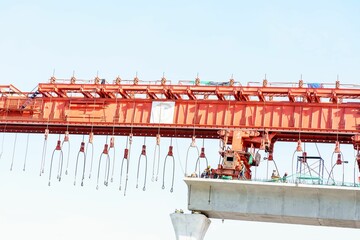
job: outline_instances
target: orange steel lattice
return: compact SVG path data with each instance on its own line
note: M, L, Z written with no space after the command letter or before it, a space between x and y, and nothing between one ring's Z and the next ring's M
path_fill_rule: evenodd
M300 82L296 85L279 86L265 81L257 86L250 84L246 86L237 85L232 82L222 85L202 85L198 82L194 85L170 84L164 79L157 84L149 83L144 84L138 81L123 83L119 80L112 84L102 84L98 81L87 83L76 83L75 78L68 83L60 83L53 78L49 83L39 83L37 92L25 93L10 85L0 86L0 131L7 132L20 132L43 133L45 128L49 129L51 133L62 133L67 129L72 134L80 134L89 133L92 127L95 134L108 134L113 132L117 135L127 135L131 132L135 135L156 136L160 128L161 136L190 137L194 135L201 138L219 138L218 131L222 129L230 129L255 130L261 132L267 131L273 136L272 141L297 141L301 132L301 141L332 142L337 140L342 143L352 143L352 137L359 134L360 114L360 88L352 87L344 87L337 82L334 86L326 87L311 88ZM152 123L151 118L152 104L159 101L174 103L174 111L171 123Z

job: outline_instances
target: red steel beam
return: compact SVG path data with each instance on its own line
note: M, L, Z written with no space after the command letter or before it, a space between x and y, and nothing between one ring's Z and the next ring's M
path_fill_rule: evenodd
M360 89L318 88L318 89L294 87L212 86L180 85L131 85L109 84L39 84L40 95L29 101L27 95L14 88L10 88L8 84L2 88L7 89L6 94L1 94L0 103L0 131L19 132L35 132L42 133L47 126L54 132L63 132L68 127L72 133L84 134L89 132L92 127L97 134L110 134L115 126L116 134L125 135L133 128L133 135L156 135L158 128L165 136L184 137L191 137L194 130L197 136L207 138L218 138L218 129L254 129L261 132L265 130L276 133L275 139L279 141L297 141L299 131L304 141L332 142L338 139L345 143L350 143L352 136L360 133L360 104L356 102L344 102L348 99L360 99ZM172 123L164 124L151 123L151 115L152 103L157 101L171 102L175 103ZM29 102L24 109L20 109L26 101Z
M190 100L203 99L203 95L213 95L218 99L223 101L227 100L226 96L232 96L243 101L255 101L249 98L253 96L260 98L258 101L267 101L265 96L280 97L286 97L290 99L289 101L299 97L308 101L306 102L322 102L321 100L335 99L334 97L342 99L360 99L360 89L315 88L285 87L265 87L243 86L207 86L185 85L128 85L106 84L48 84L39 84L39 91L45 96L57 96L51 93L55 93L60 97L67 97L68 93L72 93L76 92L85 94L90 93L96 93L101 97L110 97L109 94L120 94L124 98L130 98L131 94L147 94L151 97L160 99L162 94L168 98L175 100L175 95L182 96L188 96Z

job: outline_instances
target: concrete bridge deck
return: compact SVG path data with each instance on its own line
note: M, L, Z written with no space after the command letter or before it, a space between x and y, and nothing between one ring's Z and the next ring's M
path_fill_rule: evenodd
M188 209L200 212L211 218L241 220L297 224L356 228L360 228L360 188L356 187L347 187L285 183L264 182L233 180L210 179L196 178L185 178L184 180L188 186Z

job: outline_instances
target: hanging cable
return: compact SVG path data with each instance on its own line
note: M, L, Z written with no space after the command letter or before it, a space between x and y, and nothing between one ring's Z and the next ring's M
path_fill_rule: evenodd
M200 159L205 159L206 163L206 165L205 169L209 169L210 171L209 167L208 160L205 154L204 140L203 138L203 142L200 155L199 156L197 159L195 167L195 171L194 171L196 174L198 165L199 167L199 175L197 176L201 176L200 169L201 169L200 166Z
M68 147L68 153L67 155L65 175L69 174L68 173L68 169L70 156L70 149L69 132L69 126L68 113L65 114L66 124L66 130L64 136L64 138L62 144L62 149L64 149L64 143L67 143ZM68 111L70 112L71 100L70 101L67 110ZM74 76L71 78L75 80L75 77ZM70 97L71 99L72 95L70 92Z
M68 147L67 161L65 175L69 174L68 173L69 160L70 156L70 145L69 136L69 132L68 130L66 131L65 132L64 138L62 144L62 149L64 148L64 144L67 143Z
M333 170L334 168L337 164L337 161L334 165L333 162L333 158L335 153L341 154L339 139L338 138L338 133L339 131L340 119L338 125L337 123L336 131L336 135L335 148L332 154L331 161L331 165L332 167L328 178L327 185L331 177L334 182L335 185L335 182ZM340 114L338 114L339 110L339 100L337 97L336 102L336 115L337 113L340 117Z
M55 152L58 151L60 152L59 159L59 165L60 167L58 169L57 178L60 182L61 180L62 171L63 163L63 152L61 148L61 144L60 135L59 137L59 141L58 139L57 144L54 150L53 151L51 159L49 175L49 180L48 184L50 187L51 183L51 180L52 168L54 157Z
M113 149L113 164L111 173L111 177L110 181L113 182L114 180L115 161L116 154L115 153L115 122L117 114L116 112L118 108L117 97L117 92L115 95L115 110L113 122L113 128L112 137L110 139L110 150Z
M324 164L324 160L323 160L317 144L315 141L315 144L318 154L320 158L319 163L319 175L320 181L319 179L319 184L320 184L324 183L321 181L323 181L324 167L325 169L328 173L329 173L327 169L325 168Z
M49 129L47 128L46 127L44 134L44 140L43 145L42 158L40 170L40 175L41 177L42 173L44 173L45 162L47 147L47 142L49 133Z
M51 112L50 114L49 112L48 116L47 125L45 131L44 141L43 146L42 159L40 171L40 177L44 172L46 156L47 147L47 143L49 132L49 125ZM51 106L52 108L52 95L51 93L49 103ZM55 79L54 75L52 78L53 79Z
M153 170L152 173L152 180L153 182L158 180L159 171L160 167L160 157L161 153L160 140L161 137L160 132L161 123L162 109L162 102L160 102L160 109L158 125L158 132L156 136L156 144L154 150ZM157 155L157 166L156 177L154 176L155 172L155 167L156 157ZM163 76L162 81L165 82L166 82L166 80ZM161 94L161 99L163 98L163 94Z
M145 160L145 171L144 182L143 191L147 190L146 189L146 185L147 171L147 162L146 145L146 137L144 137L144 143L142 147L141 153L140 154L138 162L137 175L136 188L138 188L139 172L140 171L141 157L143 156Z
M331 166L333 166L333 158L335 153L341 153L340 146L340 144L338 140L335 142L335 148L332 154L331 161ZM331 177L334 178L334 176Z
M12 171L14 160L16 147L17 137L17 133L15 133L14 143L13 147L12 160L10 168L10 171Z
M93 130L94 126L94 116L96 100L96 89L93 96L94 100L93 105L93 109L91 121L91 130L89 134L89 137L88 142L86 146L85 155L89 157L88 150L89 145L91 145L91 155L90 164L89 179L91 178L93 162L94 152L93 140L94 136Z
M62 161L59 161L58 165L58 169L61 169L59 168L63 166L60 166L63 164ZM59 134L59 139L60 141L61 134ZM61 146L61 150L63 151L62 144ZM58 176L59 176L59 175L58 174Z
M340 165L342 165L343 169L342 170L342 185L344 185L344 164L349 162L347 161L345 161L343 155L341 151L337 153L335 150L332 155L331 164L333 163L333 157L336 152L337 154L337 159L335 163L336 164L333 164L328 178L327 185L329 184L329 180L332 179L333 181L334 186L336 183L334 175L334 170L335 166Z
M89 146L90 144L91 148L91 158L90 165L89 180L91 177L93 162L94 150L93 141L94 133L92 132L89 133L89 138L86 146L86 150L85 155L87 155Z
M83 137L77 157L75 170L74 185L76 185L77 174L78 164L79 158L81 153L83 156L83 168L81 182L81 186L83 186L83 182L85 177L86 158L85 148L84 135L83 136Z
M160 131L160 127L158 133L156 136L156 143L154 151L153 169L152 174L152 180L153 182L158 180L159 169L160 163L160 139L161 137L159 133ZM156 179L155 176L155 164L157 158L157 166Z
M329 176L327 181L327 185L329 185L329 180L332 179L333 183L333 185L336 185L336 183L333 173L335 166L339 165L343 165L342 183L343 186L344 184L344 163L349 163L346 161L344 161L343 155L340 151L340 153L337 153L337 160L334 165L333 163L330 173L329 172ZM335 151L333 154L334 155Z
M165 173L166 163L169 156L173 161L172 160L173 164L173 165L172 182L170 191L172 194L173 190L174 181L175 171L175 160L173 154L172 137L171 139L167 156L165 157L163 171L163 180L162 189L165 189Z
M179 151L180 148L179 147L177 139L177 134L176 130L177 131L175 127L175 133L174 135L176 147L177 158L176 159L178 160L180 168L181 168L181 171L183 176L185 175L185 171L182 165L181 159Z
M126 175L124 192L124 196L126 196L126 193L128 181L129 168L130 160L130 156L132 143L133 131L133 125L135 117L135 100L133 103L133 112L130 129L130 133L128 137L127 136L126 147L124 150L124 156L122 160L120 175L120 180L119 191L123 190L122 189L122 175L123 173L124 161L126 161Z
M113 182L114 171L115 167L115 156L116 158L115 149L115 139L113 135L111 138L110 136L110 143L109 150L110 152L112 148L113 150L113 159L112 170L111 177L110 181Z
M186 156L185 165L185 174L184 174L186 178L188 176L187 169L187 164L188 162L190 149L195 149L197 152L197 156L200 156L200 153L198 148L196 144L196 138L194 134L192 137L192 140L190 145L189 145ZM195 127L194 130L193 135L195 132Z
M195 101L195 109L193 121L193 128L192 141L189 147L188 148L185 163L185 170L184 176L187 177L187 165L189 156L189 152L192 148L196 149L197 153L197 156L199 156L199 150L196 144L196 123L197 119L196 118L198 113L197 98Z
M105 143L103 151L100 156L99 161L98 169L97 180L97 186L96 188L98 191L99 187L99 182L100 172L101 168L102 156L105 156L106 158L105 170L104 185L107 186L108 186L109 175L110 171L110 158L108 153L108 149L107 138L109 137L106 137L106 143Z
M29 139L29 135L31 134L27 134L27 139L26 144L25 155L24 160L23 171L25 171L27 158L28 151Z
M120 180L119 191L123 190L122 189L122 177L123 171L124 161L126 161L126 176L125 181L124 196L126 196L127 184L128 180L129 166L130 154L132 142L132 138L133 136L131 132L130 134L127 138L126 143L126 147L124 150L124 156L122 160L120 175Z
M113 149L113 158L112 156L113 162L112 167L111 182L113 182L114 171L115 167L115 160L116 156L115 151L115 139L114 135L115 131L115 122L117 114L116 112L118 108L117 99L117 94L115 94L116 101L115 104L116 104L115 111L113 118L113 122L112 137L110 139L110 150Z

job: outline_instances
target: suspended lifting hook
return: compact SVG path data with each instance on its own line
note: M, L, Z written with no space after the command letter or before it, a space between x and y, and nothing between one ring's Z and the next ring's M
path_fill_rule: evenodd
M56 147L53 152L52 155L50 167L49 177L49 181L48 185L50 186L51 178L51 176L53 161L55 151L60 151L59 160L59 165L57 178L60 182L61 180L62 171L63 161L63 152L61 148L61 140L58 140L57 143Z
M175 160L173 154L172 138L171 137L171 142L169 148L167 156L166 156L164 161L163 176L163 180L162 189L165 189L165 173L166 161L168 157L171 157L173 161L173 170L172 179L172 183L170 191L172 194L173 190L174 181L175 167Z
M156 137L156 143L154 151L154 159L153 163L152 180L153 182L158 180L159 169L160 163L160 136L161 138L160 134L157 134ZM157 168L156 179L154 175L155 173L155 167L156 157L156 153L158 157L157 160Z
M81 143L80 149L77 156L75 172L74 185L76 185L76 180L78 164L80 154L82 153L84 158L83 170L81 182L81 186L83 186L83 182L85 177L85 173L86 159L85 147L85 143L83 140Z
M124 192L124 197L126 194L127 184L128 180L129 164L130 153L131 149L132 141L132 134L131 134L127 137L126 148L124 150L124 156L122 160L120 176L120 182L119 191L121 191L121 189L122 177L124 160L126 160L126 166L127 164L126 173L125 185ZM128 149L128 145L129 143L129 147Z
M113 137L111 137L110 140L109 152L112 148L113 150L113 164L112 169L111 182L113 182L113 178L115 165L115 156L116 158L115 149L115 138Z
M137 175L136 188L138 188L139 173L140 167L140 161L142 156L144 156L145 160L145 174L143 190L144 191L146 190L146 186L147 170L147 163L146 146L145 144L146 140L146 136L144 139L144 145L143 143L141 154L140 154L138 162Z
M103 152L101 154L99 160L98 172L97 177L97 186L96 188L98 191L99 187L99 178L100 174L101 160L103 155L106 155L105 175L104 184L106 186L108 186L109 175L110 171L110 158L108 154L108 145L107 142L104 146Z
M85 155L88 155L88 148L90 143L91 147L91 153L90 168L89 178L90 180L92 171L93 159L94 153L93 140L94 134L95 133L91 132L89 134L88 144L87 142L86 148Z
M189 155L190 149L195 148L197 152L197 156L199 156L200 155L199 150L196 144L196 140L195 136L192 136L192 141L189 147L188 148L186 157L185 166L185 177L187 177L187 166ZM195 171L196 173L196 168Z
M205 148L204 145L201 149L201 152L198 158L197 159L195 167L195 173L196 173L198 165L199 165L199 175L197 176L201 176L200 171L201 167L200 169L200 159L205 159L206 161L206 165L205 169L207 169L209 165L208 162L208 160L205 154Z
M49 133L49 129L47 128L46 127L44 134L44 142L43 147L42 158L40 170L40 176L41 176L43 172L44 174L45 161L46 155L47 145L47 141Z
M331 164L333 163L333 157L336 152L337 156L337 159L335 163L332 167L330 172L329 175L327 183L328 186L330 178L333 180L333 184L335 185L336 184L333 171L334 171L335 166L339 165L343 165L342 178L342 185L344 185L344 164L349 162L347 161L345 161L343 155L341 151L337 152L338 151L334 151L332 155Z
M306 153L304 155L304 151L303 151L301 139L299 139L297 143L297 146L293 154L292 159L292 176L294 176L294 160L296 152L302 153L303 157L305 157L305 158L302 159L305 160L306 160ZM298 178L297 176L296 179L296 183L298 179ZM296 172L297 170L297 165L296 167ZM297 164L298 166L298 163Z
M65 175L69 174L68 173L69 160L70 156L70 148L69 135L69 131L65 131L64 139L62 143L62 148L64 147L64 143L67 142L68 148L67 161Z

